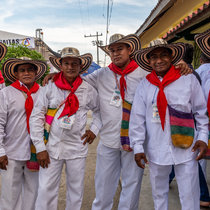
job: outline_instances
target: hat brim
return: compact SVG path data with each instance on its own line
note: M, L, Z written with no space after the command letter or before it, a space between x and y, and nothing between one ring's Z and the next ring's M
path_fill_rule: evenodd
M2 68L3 73L6 78L11 82L13 82L17 80L14 70L16 65L29 64L34 64L37 68L37 72L35 80L39 80L44 74L47 70L47 65L44 61L36 60L24 60L16 58L11 58L7 60L6 60L3 65Z
M172 44L163 44L150 47L146 48L140 50L135 52L133 57L134 59L140 67L147 71L151 72L153 70L149 63L149 61L147 55L152 51L157 48L169 48L172 52L172 64L175 64L179 62L182 58L185 52L185 45L182 43L176 43Z
M7 52L7 46L2 43L0 43L0 61L4 58Z
M125 36L122 38L116 41L111 43L111 44L104 46L100 46L98 47L104 51L104 52L110 56L110 54L109 47L114 44L122 43L127 44L131 47L131 56L130 54L131 58L136 50L140 50L141 48L140 40L138 36L134 34L130 34L130 35Z
M195 40L197 44L201 50L206 56L210 58L210 29L209 29L203 33L199 34L198 33L195 37Z
M86 53L86 54L80 56L76 56L70 55L64 57L66 57L79 58L81 61L81 67L82 65L81 69L80 74L87 70L90 66L92 62L93 58L91 54L90 53ZM63 58L59 57L60 58L56 57L49 57L49 59L53 66L60 71L61 70L59 66L60 66L60 60Z

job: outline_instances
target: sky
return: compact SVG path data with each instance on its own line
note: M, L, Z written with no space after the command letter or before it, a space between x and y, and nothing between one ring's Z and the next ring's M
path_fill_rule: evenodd
M0 30L11 32L28 36L35 36L35 31L37 28L41 28L43 32L43 40L49 47L55 51L61 50L65 47L75 47L80 50L80 54L88 53L92 53L95 61L97 60L96 51L96 46L93 46L92 41L94 41L96 37L88 38L83 37L96 34L96 32L104 34L98 38L105 44L106 40L107 6L108 0L0 0ZM136 32L136 31L148 16L159 0L110 0L110 18L108 32L108 38L115 33L120 33L125 35ZM100 49L99 58L101 67L104 65L105 55ZM105 62L109 62L108 57Z

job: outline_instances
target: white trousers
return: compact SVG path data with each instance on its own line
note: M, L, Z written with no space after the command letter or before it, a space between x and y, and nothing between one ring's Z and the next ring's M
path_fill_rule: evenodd
M113 200L119 181L121 175L122 185L122 189L120 197L118 209L121 210L137 210L139 201L141 183L143 174L143 170L136 165L133 152L128 152L117 149L110 148L105 146L100 142L97 149L97 156L95 178L95 186L96 196L93 202L92 210L112 210Z
M1 190L1 194L0 209L3 210L34 210L35 208L35 202L37 197L38 185L38 172L32 172L27 169L26 165L26 161L17 161L9 159L8 162L7 170L1 170L2 183Z
M59 188L62 171L64 164L66 165L66 183L67 187L66 192L66 210L80 210L82 202L83 196L84 183L85 163L86 158L80 158L69 160L57 160L50 157L50 163L46 169L40 168L39 180L39 184L38 195L36 202L36 210L57 210L58 198Z
M176 177L176 179L178 186L180 201L183 210L200 210L200 189L199 184L198 167L198 163L196 160L192 160L185 163L179 164L174 166ZM152 189L152 193L154 202L155 210L168 210L168 199L169 183L168 178L171 171L171 165L158 165L154 163L150 162L149 164L150 174L150 178Z

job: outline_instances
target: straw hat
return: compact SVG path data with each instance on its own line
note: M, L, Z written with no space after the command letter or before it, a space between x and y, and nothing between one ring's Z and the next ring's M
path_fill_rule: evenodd
M7 50L7 46L2 43L0 43L0 61L5 57Z
M149 65L148 54L155 49L161 47L170 49L172 53L172 64L175 64L179 62L182 58L185 52L185 47L184 43L179 43L167 44L167 42L165 40L161 39L156 39L158 40L151 41L148 48L146 48L139 50L134 53L134 59L140 67L147 71L151 71L153 70L151 66Z
M28 64L32 64L36 66L37 67L37 71L36 80L40 79L43 76L47 69L47 64L43 61L37 60L33 60L30 58L26 57L23 57L19 58L11 58L7 60L3 63L2 70L5 76L9 81L13 82L17 80L16 76L14 71L16 66L19 65Z
M208 30L202 33L198 34L195 36L195 40L197 44L201 50L206 56L210 58L210 29L208 29Z
M125 36L121 34L115 34L111 36L109 40L109 45L103 46L99 46L105 53L109 55L109 47L113 44L121 43L128 44L131 48L131 58L133 54L136 50L140 50L141 48L140 40L138 36L134 34L132 34Z
M71 47L67 47L63 49L62 49L60 57L50 57L49 59L53 66L60 71L59 65L62 58L70 57L75 58L79 58L81 60L82 70L79 72L81 73L88 69L92 62L92 55L89 53L88 53L81 55L80 54L78 49Z

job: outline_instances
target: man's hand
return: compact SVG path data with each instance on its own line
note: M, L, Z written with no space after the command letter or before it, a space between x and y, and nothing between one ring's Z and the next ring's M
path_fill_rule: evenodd
M48 168L48 164L50 164L50 160L48 152L46 150L38 153L37 154L37 160L39 164L42 168Z
M145 154L143 153L139 153L135 154L135 159L136 163L139 167L144 169L145 168L145 164L142 163L142 161L143 159L144 163L148 164L148 161Z
M7 167L6 167L8 164L8 158L5 154L4 156L1 156L0 159L0 169L5 170L7 170Z
M48 84L49 80L53 79L51 80L53 80L55 75L58 73L51 73L47 75L46 75L42 82L42 86L46 86L44 85Z
M180 61L179 63L175 65L176 70L177 69L180 69L180 74L183 75L187 75L192 73L194 71L190 68L189 68L188 64L183 61Z
M206 143L200 140L196 141L196 142L192 149L192 152L196 152L194 151L199 150L199 154L196 159L197 161L203 158L204 158L205 155L207 151L208 147Z
M96 137L96 135L90 130L86 130L85 134L81 137L81 140L85 139L85 142L84 140L83 145L85 145L87 143L91 144L94 140Z

